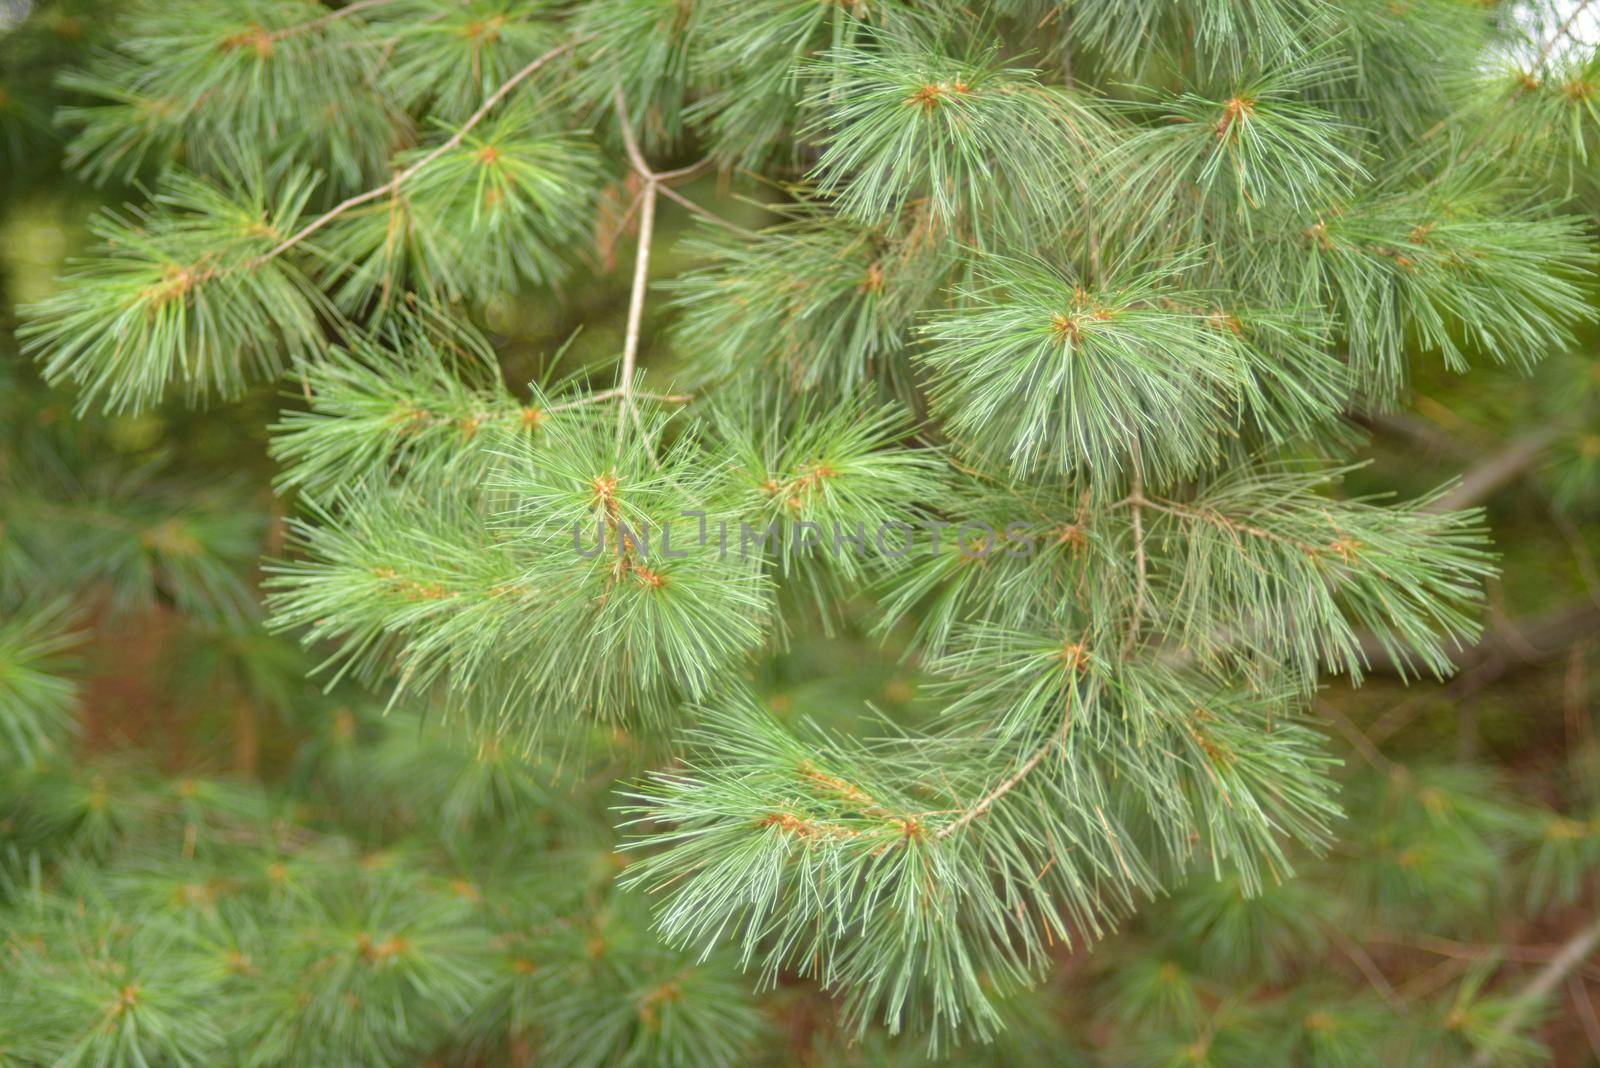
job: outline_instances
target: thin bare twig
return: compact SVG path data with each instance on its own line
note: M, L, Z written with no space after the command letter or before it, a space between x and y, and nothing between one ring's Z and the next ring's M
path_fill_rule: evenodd
M957 819L941 827L933 836L937 839L943 839L964 828L983 815L998 801L1018 785L1058 745L1060 740L1059 735L1034 751L1029 757L1015 772L993 788L973 806L960 815Z
M655 173L656 180L661 183L680 183L690 181L712 171L715 167L715 161L709 156L693 164L673 170Z
M1342 712L1328 703L1320 700L1313 703L1319 713L1331 721L1361 757L1375 770L1391 776L1397 774L1401 766L1383 755L1374 742Z
M1471 959L1458 956L1446 956L1440 958L1434 965L1418 975L1407 980L1398 992L1405 1002L1414 1002L1433 993L1445 985L1455 980L1470 967Z
M1556 31L1542 46L1534 62L1532 69L1536 72L1543 68L1558 43L1569 35L1578 18L1590 7L1594 0L1582 0L1572 10Z
M1488 1068L1496 1059L1496 1040L1511 1034L1540 1000L1552 991L1600 945L1600 920L1594 920L1576 932L1535 976L1523 987L1471 1062L1471 1068Z
M1397 1010L1403 1008L1403 1002L1366 950L1330 923L1325 928L1331 939L1341 951L1362 973L1371 985L1391 1007Z
M624 348L618 386L619 392L618 432L619 437L631 412L638 425L639 417L634 408L633 388L648 276L658 190L657 178L642 155L628 117L626 103L619 85L614 91L614 100L625 148L631 165L645 183L640 195L641 211L637 251L624 339Z
M643 156L628 116L626 102L620 86L614 87L613 98L626 153L633 169L648 182L656 181L656 176Z
M1142 465L1137 442L1134 447L1132 466L1132 477L1129 498L1135 550L1136 580L1134 602L1125 643L1125 651L1131 650L1136 644L1147 594L1148 580L1147 576L1148 566L1144 536L1143 511L1145 500L1143 492Z
M272 32L266 36L267 40L275 41L317 30L362 11L386 5L393 0L355 0L352 3L305 22L281 28Z
M758 236L755 231L727 219L696 203L667 185L660 185L658 191L690 211L710 221L744 235L753 237Z
M629 117L625 98L620 85L613 88L613 100L626 153L631 167L644 183L639 199L641 210L638 245L624 340L624 349L617 396L621 401L618 417L619 436L630 414L641 434L644 429L635 402L634 382L647 286L658 192L663 194L691 209L736 229L741 229L678 194L666 184L671 181L687 180L698 175L709 161L672 171L657 173L650 166L639 145Z
M401 186L446 153L459 146L470 132L514 89L548 62L585 39L579 38L553 48L528 64L500 85L451 137L383 185L348 198L336 205L264 254L249 262L248 267L256 267L279 256L348 211L398 191Z
M1501 488L1515 480L1534 466L1542 457L1547 447L1554 442L1561 432L1561 428L1546 426L1512 442L1501 451L1489 457L1465 473L1459 484L1430 504L1426 510L1433 512L1447 512L1466 508L1483 502Z
M542 414L550 414L616 399L621 396L621 389L616 387L588 394L579 398L557 404L541 409ZM694 394L663 394L641 391L634 391L634 397L669 404L687 404L694 399Z
M1568 988L1591 1050L1596 1057L1600 1059L1600 1021L1597 1017L1586 986L1578 974L1574 973L1568 976Z
M1010 775L988 791L978 802L960 814L957 819L941 827L934 835L935 840L941 840L954 834L966 827L989 811L996 803L1019 785L1048 756L1061 746L1071 728L1073 720L1070 702L1063 712L1061 724L1051 738L1032 752L1026 760ZM1068 664L1068 670L1075 670L1074 665Z
M1424 932L1412 933L1375 929L1362 933L1362 942L1400 946L1444 957L1472 962L1492 958L1524 963L1545 964L1559 954L1563 948L1562 944L1545 945L1477 944L1463 942Z
M620 392L614 388L589 394L577 399L550 406L541 410L543 414L549 414L614 399Z

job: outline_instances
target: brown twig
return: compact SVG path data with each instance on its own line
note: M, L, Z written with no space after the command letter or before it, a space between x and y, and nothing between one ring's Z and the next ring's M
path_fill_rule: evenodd
M1144 498L1141 459L1136 441L1132 463L1132 478L1129 499L1135 551L1136 577L1134 600L1125 643L1125 652L1131 650L1136 644L1147 594L1148 570L1143 519Z
M1357 943L1336 927L1330 924L1325 929L1334 943L1341 951L1362 973L1371 985L1391 1007L1398 1010L1404 1006L1402 1000L1368 953Z
M1594 0L1582 0L1573 9L1551 37L1543 44L1532 66L1533 72L1542 69L1559 42L1569 35L1578 18L1591 6Z
M638 244L624 339L624 348L618 386L621 403L618 414L618 431L620 435L630 412L638 422L639 417L634 407L633 388L652 244L658 186L657 177L643 157L627 114L626 103L619 85L614 90L614 101L626 152L632 167L645 184L640 194L641 208Z
M619 436L630 414L642 433L643 426L634 401L637 394L634 383L648 276L658 194L663 194L690 209L734 229L749 232L690 201L670 188L669 183L690 180L710 167L709 159L673 171L657 172L651 168L641 149L628 116L626 101L620 85L613 89L613 100L625 149L631 168L644 183L639 198L641 209L638 244L624 339L624 348L617 395L621 401L618 417Z
M1483 502L1504 486L1521 476L1539 461L1547 447L1561 434L1561 428L1546 426L1512 442L1499 452L1487 458L1466 472L1456 486L1430 504L1426 510L1438 513L1464 509Z
M1033 771L1044 758L1055 749L1060 740L1059 735L1034 751L1024 763L1011 775L994 787L975 804L964 812L955 820L941 827L933 836L937 839L943 839L959 831L983 815Z
M1032 752L1017 770L992 788L977 802L959 815L956 819L940 828L933 836L938 841L956 833L969 825L989 811L996 803L1019 785L1045 758L1058 749L1073 724L1070 704L1063 714L1060 726L1051 738ZM1075 670L1076 658L1067 670ZM1081 647L1075 647L1080 650L1075 656L1082 656Z
M446 153L459 146L468 134L514 89L550 61L585 39L579 38L553 48L528 64L500 85L452 136L383 185L349 197L309 223L268 251L248 263L248 267L256 267L279 256L348 211L398 191L400 187Z
M1600 1060L1600 1021L1597 1017L1586 986L1578 974L1574 973L1568 976L1568 988L1591 1051Z
M267 39L274 41L281 40L304 33L312 32L362 11L386 5L393 0L356 0L352 3L305 22L281 28L267 35Z
M552 413L615 399L621 395L621 388L613 388L592 393L577 399L548 407L542 410L546 414ZM635 396L662 403L679 404L688 403L694 399L693 394L662 394L634 391Z
M1495 1040L1510 1035L1541 1000L1552 991L1600 945L1600 920L1594 920L1573 934L1556 955L1523 987L1471 1062L1471 1068L1489 1068L1496 1060Z
M1399 772L1401 766L1383 755L1374 742L1344 714L1329 703L1320 700L1315 702L1315 708L1321 715L1330 720L1361 757L1375 770L1392 776Z
M1470 673L1482 673L1492 680L1522 667L1540 664L1565 652L1574 641L1591 633L1600 625L1600 607L1586 597L1580 601L1558 607L1544 614L1515 621L1514 628L1518 638L1509 641L1503 631L1490 634L1477 644L1451 652L1449 658L1461 674L1458 679ZM1361 651L1369 672L1376 674L1399 674L1405 665L1398 662L1373 636L1367 635L1361 639Z
M1546 964L1563 950L1562 944L1541 945L1537 944L1519 945L1467 943L1427 933L1409 933L1377 929L1364 932L1361 939L1365 942L1404 947L1443 957L1472 962L1493 958L1525 963Z
M752 237L757 236L756 232L721 216L685 197L669 186L659 183L659 192L688 210L710 221L739 233Z

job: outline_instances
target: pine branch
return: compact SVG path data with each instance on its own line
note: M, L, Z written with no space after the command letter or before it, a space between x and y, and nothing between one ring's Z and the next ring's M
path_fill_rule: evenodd
M76 666L70 654L87 636L76 629L79 621L63 599L0 614L0 759L8 770L29 768L68 739L72 728L71 717L80 689L70 670Z

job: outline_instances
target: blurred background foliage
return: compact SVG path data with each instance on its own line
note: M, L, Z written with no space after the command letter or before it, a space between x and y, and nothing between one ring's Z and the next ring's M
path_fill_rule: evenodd
M616 888L615 786L648 766L652 740L597 726L584 745L534 761L490 737L470 741L346 683L324 688L314 652L261 626L261 560L282 554L284 501L273 493L266 427L297 400L293 382L255 386L235 403L196 409L172 403L134 415L74 414L74 396L42 385L6 324L0 396L0 1064L918 1064L921 1046L876 1032L853 1044L837 1031L831 1003L806 981L755 994L731 958L697 959L663 948L650 932L646 903ZM1600 857L1600 422L1600 366L1591 329L1580 348L1527 374L1489 366L1464 377L1423 360L1408 408L1370 421L1353 491L1418 495L1459 472L1489 511L1503 573L1490 587L1488 632L1451 681L1404 683L1381 670L1359 691L1335 680L1318 701L1340 751L1348 817L1328 858L1303 858L1302 876L1248 899L1234 879L1195 878L1090 953L1065 953L1041 989L1016 1000L999 1043L953 1051L955 1064L1402 1064L1459 1065L1486 1048L1498 1063L1600 1064L1600 979L1595 906ZM86 182L67 166L55 109L81 100L59 74L116 37L119 4L105 0L0 3L0 266L7 310L53 293L62 267L87 245L91 212L136 197L124 175ZM616 189L581 224L587 243L560 284L491 301L481 314L511 383L542 378L559 350L562 374L607 366L621 346L631 251ZM756 689L779 715L850 731L877 708L910 723L921 708L918 667L849 612L832 628L806 623L754 672ZM688 213L663 202L656 275L676 278L699 262ZM747 226L771 221L739 175L699 179L692 196ZM659 301L645 321L652 373L667 382L683 361ZM1592 219L1600 207L1587 183L1574 200Z

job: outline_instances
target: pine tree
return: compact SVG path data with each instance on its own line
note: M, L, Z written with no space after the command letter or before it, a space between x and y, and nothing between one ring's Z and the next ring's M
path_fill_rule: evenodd
M758 992L813 982L836 1001L840 1032L866 1064L893 1056L1064 1062L1077 1054L1048 1002L1063 955L1104 993L1071 1043L1099 1026L1109 1064L1524 1064L1549 988L1494 983L1492 961L1420 996L1397 992L1349 933L1444 916L1441 939L1473 936L1507 909L1594 908L1600 827L1592 749L1562 804L1524 796L1473 763L1399 768L1341 715L1317 715L1330 676L1444 679L1483 639L1485 588L1499 573L1482 500L1533 460L1395 497L1355 461L1366 430L1393 433L1417 380L1532 375L1563 530L1597 501L1593 343L1596 191L1589 155L1600 124L1584 4L1523 14L1455 0L207 0L37 11L3 40L9 71L63 69L20 79L1 113L13 158L61 138L59 167L115 191L58 287L19 308L20 371L0 493L0 794L7 837L0 1058L20 1064L738 1063L773 1040ZM265 785L83 755L72 743L74 651L96 629L155 605L183 620L194 651L182 672L243 709L235 730L258 765L262 708L303 741ZM117 429L141 418L223 420L232 405L272 403L273 496L197 480L194 456L108 456ZM824 692L803 717L769 698L820 631L899 656L925 698L865 715ZM619 249L630 280L618 329L595 338L566 321L552 352L511 351L512 310L529 303L582 309L584 287ZM1305 976L1297 962L1345 954L1369 987ZM1131 946L1079 966L1088 946L1132 925ZM1372 768L1343 769L1332 721ZM1565 971L1600 940L1580 924ZM70 404L77 422L50 427L47 405Z

